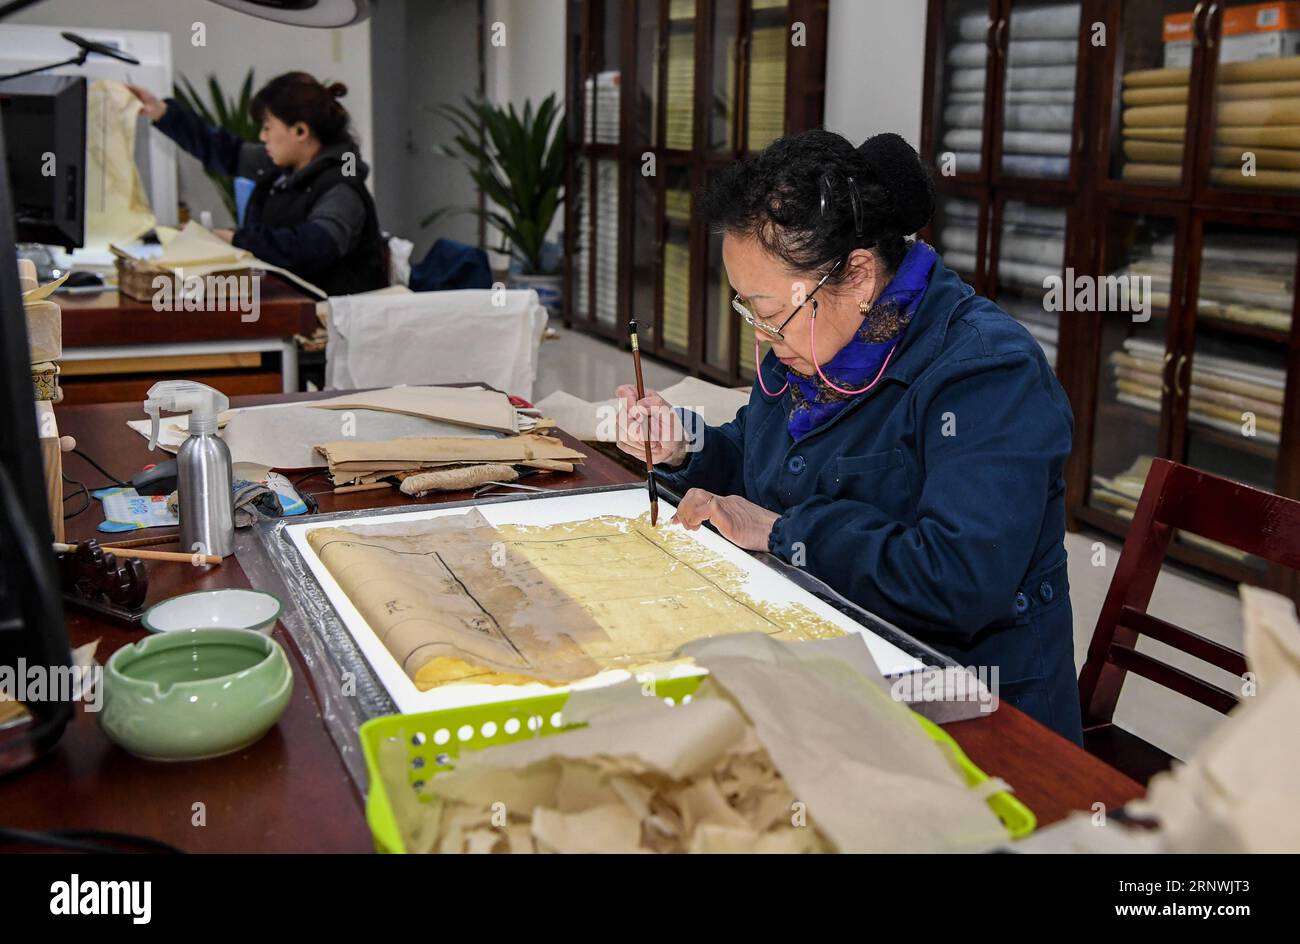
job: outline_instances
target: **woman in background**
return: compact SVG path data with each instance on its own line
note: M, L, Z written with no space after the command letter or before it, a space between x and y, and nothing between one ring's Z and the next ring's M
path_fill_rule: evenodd
M347 91L341 82L326 86L304 72L289 72L272 80L253 97L250 112L261 127L260 144L246 142L222 128L208 125L176 98L160 100L139 86L129 86L142 104L142 112L157 128L200 161L208 171L252 179L256 185L246 207L243 224L236 230L216 230L217 235L271 264L285 268L333 296L384 288L388 283L383 245L373 199L363 183L369 173L350 130L350 115L338 101Z

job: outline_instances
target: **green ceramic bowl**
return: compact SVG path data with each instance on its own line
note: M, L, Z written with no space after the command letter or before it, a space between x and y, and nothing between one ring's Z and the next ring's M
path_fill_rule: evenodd
M268 636L244 629L200 628L158 634L119 649L107 662L104 679L104 702L100 722L110 739L134 755L153 760L198 760L234 752L258 740L274 725L286 707L292 694L292 671L282 647Z

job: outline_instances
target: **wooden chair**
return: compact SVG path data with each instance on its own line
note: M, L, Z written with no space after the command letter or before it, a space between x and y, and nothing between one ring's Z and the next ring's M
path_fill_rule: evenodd
M1136 650L1138 636L1147 636L1238 676L1247 671L1245 659L1239 652L1146 613L1169 543L1177 529L1199 535L1294 570L1300 570L1300 501L1285 498L1166 460L1153 461L1097 624L1079 680L1085 747L1089 752L1145 784L1154 774L1171 766L1171 756L1113 723L1114 712L1126 674L1134 673L1226 714L1238 703L1237 695Z

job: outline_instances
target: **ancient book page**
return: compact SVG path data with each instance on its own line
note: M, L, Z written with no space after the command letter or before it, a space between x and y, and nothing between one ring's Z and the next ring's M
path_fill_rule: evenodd
M651 528L647 520L606 515L579 522L542 526L490 525L478 511L416 523L311 529L306 538L337 582L417 687L423 690L454 681L566 684L611 668L635 669L664 663L678 647L692 640L731 633L758 632L780 639L830 638L844 631L802 606L757 601L744 592L745 574L676 527Z

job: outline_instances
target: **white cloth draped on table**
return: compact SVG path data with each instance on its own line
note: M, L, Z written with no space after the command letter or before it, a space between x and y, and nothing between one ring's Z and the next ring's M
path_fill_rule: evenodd
M360 389L408 384L421 385L477 381L531 400L538 362L538 350L548 317L535 291L460 290L395 294L366 294L331 298L325 386L331 389Z

